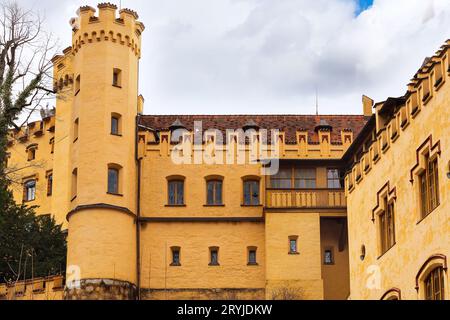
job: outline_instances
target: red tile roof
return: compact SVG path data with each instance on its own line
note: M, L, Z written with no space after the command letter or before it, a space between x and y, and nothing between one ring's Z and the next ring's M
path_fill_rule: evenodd
M346 130L351 130L355 138L367 122L369 118L362 115L322 115L318 116L312 115L144 115L140 117L139 124L153 129L157 131L162 131L169 130L170 126L178 120L191 132L194 125L194 121L202 121L203 130L216 129L222 131L225 137L226 129L240 129L251 121L255 122L260 128L269 130L276 129L285 132L286 138L286 143L296 144L296 132L302 130L308 131L309 143L318 143L318 135L315 131L315 127L325 120L332 128L331 135L331 142L337 144L342 142L341 135L341 131Z

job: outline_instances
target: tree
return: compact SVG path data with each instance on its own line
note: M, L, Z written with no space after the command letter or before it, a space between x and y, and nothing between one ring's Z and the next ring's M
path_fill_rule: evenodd
M61 225L57 225L54 219L48 215L40 216L36 216L32 207L28 207L24 205L17 205L12 199L12 194L6 195L4 191L0 193L0 282L15 282L20 280L46 276L60 274L65 270L66 248L65 234L61 229Z
M0 282L10 281L59 273L65 269L66 246L65 234L61 229L61 225L56 225L55 220L48 216L35 216L34 207L15 204L10 188L10 181L6 167L8 134L11 129L20 130L43 100L53 97L53 90L47 88L51 87L52 79L50 72L52 65L49 59L52 55L53 46L51 36L42 30L42 19L31 11L20 8L16 2L0 4ZM21 116L23 123L16 123Z
M0 177L7 178L5 167L8 131L12 128L19 130L29 119L35 110L40 107L41 102L54 93L51 89L52 77L50 73L52 66L50 58L54 49L51 36L42 30L42 19L31 11L22 9L15 1L0 5L0 137ZM23 124L16 124L20 116L24 117Z

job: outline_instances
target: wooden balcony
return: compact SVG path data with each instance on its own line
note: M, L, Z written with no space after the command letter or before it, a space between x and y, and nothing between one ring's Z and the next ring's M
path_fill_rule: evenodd
M278 189L266 188L266 208L308 208L315 209L313 208L328 209L337 208L339 209L346 208L346 201L345 194L343 189Z

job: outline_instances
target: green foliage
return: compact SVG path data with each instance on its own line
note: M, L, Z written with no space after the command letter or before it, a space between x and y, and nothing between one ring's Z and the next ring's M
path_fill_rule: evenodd
M19 276L20 279L59 274L65 270L66 254L66 234L61 230L61 225L57 225L53 217L48 215L42 216L36 216L34 212L34 208L15 204L9 191L2 190L0 193L0 282L16 281Z

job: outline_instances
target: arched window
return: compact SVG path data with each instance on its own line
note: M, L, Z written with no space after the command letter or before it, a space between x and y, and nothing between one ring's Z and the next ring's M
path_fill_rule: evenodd
M212 176L206 178L207 194L207 205L214 206L218 206L223 205L223 178L218 176Z
M185 204L184 199L184 178L182 177L175 176L173 177L169 177L168 180L168 205L179 206L183 205Z
M440 266L430 271L424 281L425 299L428 300L444 300L444 270L442 266Z
M244 199L244 205L249 205L247 206L255 205L259 205L260 203L260 184L258 180L254 179L247 179L249 180L244 180L243 184L244 196L243 201Z
M121 181L120 176L121 166L120 166L116 164L109 164L108 167L108 177L107 192L108 194L119 195L121 192Z
M24 183L24 192L23 196L24 202L27 202L34 201L36 196L36 180L32 179L34 180L29 180Z
M429 257L421 267L418 272L416 276L416 289L419 294L419 299L432 300L445 300L445 292L447 265L447 259L445 255L441 254L434 254Z

